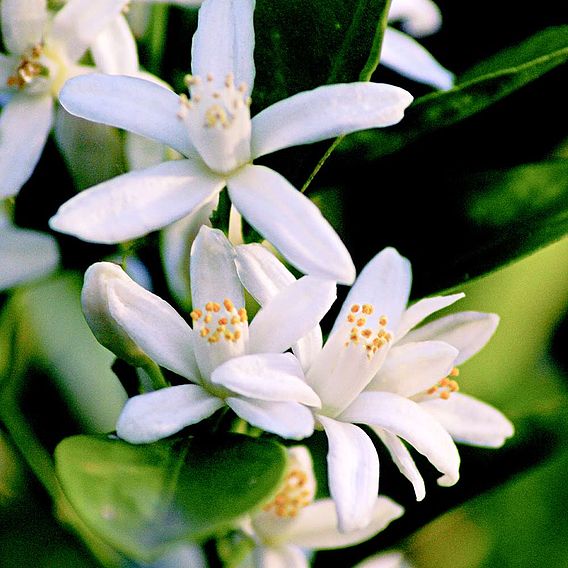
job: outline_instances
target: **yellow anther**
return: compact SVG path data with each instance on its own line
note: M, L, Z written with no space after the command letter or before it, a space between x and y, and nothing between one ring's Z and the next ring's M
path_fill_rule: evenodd
M191 320L196 321L200 319L202 315L202 311L198 309L194 310L190 313Z
M360 307L358 304L353 304L351 307L351 312L353 313L357 313L359 311Z
M205 306L205 310L209 312L213 311L213 302L207 302Z
M430 395L434 394L438 389L438 387L436 386L432 386L425 392Z
M206 76L206 80L209 82L212 82L214 79L214 77L212 73L208 73Z
M363 318L359 318L356 323L357 326L362 327L366 324L366 318L362 317Z
M219 340L219 336L217 332L216 332L208 338L208 342L211 343L217 343Z
M206 323L210 323L212 320L212 315L209 313L205 316L204 321Z
M367 315L371 315L373 313L374 309L372 305L368 304L363 304L362 308L362 312Z
M230 323L233 325L237 325L235 324L241 323L241 320L239 316L233 316L230 321Z
M220 319L219 317L218 324L221 326L225 326L229 323L227 318L225 317L221 317Z
M367 328L361 332L361 335L367 338L371 337L372 333L373 333L372 330Z
M229 126L230 122L226 112L224 108L219 104L214 104L206 110L205 115L205 127L214 127L218 125L225 127Z
M450 380L446 377L439 381L439 386L441 387L445 387L449 386L449 384Z
M347 321L350 323L354 323L356 318L355 317L354 315L350 313L347 317Z
M378 322L381 327L385 327L388 323L388 319L385 315L381 315L378 321Z
M225 299L223 302L223 304L227 312L231 312L234 310L234 306L233 302L229 299Z
M224 332L224 336L227 340L231 341L234 339L234 335L231 331L225 330Z
M210 333L210 329L206 327L202 327L204 328L201 328L200 332L199 332L201 337L205 337Z
M247 312L245 308L241 308L238 311L238 315L240 316L241 322L245 323L248 319L248 317Z
M439 397L443 400L448 400L450 397L450 392L446 391L441 391Z
M458 382L454 380L450 380L448 386L451 392L456 392L459 390L459 386Z
M234 75L231 73L229 73L225 78L225 82L224 80L225 87L229 89L233 87L234 85Z
M454 377L455 377L459 376L460 372L458 368L456 367L455 367L450 371L449 376Z
M241 336L241 334L240 330L236 330L233 334L233 341L237 341Z

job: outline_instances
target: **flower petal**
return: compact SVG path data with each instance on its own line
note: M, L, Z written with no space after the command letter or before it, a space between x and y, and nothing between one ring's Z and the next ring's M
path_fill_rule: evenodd
M199 376L191 348L191 329L179 314L166 302L136 283L117 265L107 262L100 262L91 265L85 274L85 282L82 293L83 308L88 321L97 336L104 332L105 318L112 318L115 325L119 326L119 332L124 334L157 363L197 383ZM112 350L106 343L112 342L112 336L109 342L101 342Z
M413 568L405 559L402 553L396 551L394 552L390 552L375 554L356 564L353 568Z
M227 74L232 73L237 85L243 81L247 84L249 92L252 92L255 72L253 55L254 45L254 31L253 24L254 0L228 0L221 2L213 0L205 0L199 10L197 29L193 37L192 46L192 74L204 77L211 73L215 80L224 81Z
M437 483L447 485L453 485L458 481L460 459L456 446L447 431L418 404L396 394L383 392L363 392L338 418L346 421L366 424L384 429L393 434L402 438L411 444L417 451L426 456L429 461L441 472L445 474Z
M304 273L348 284L354 280L355 268L348 251L329 223L324 218L317 206L293 187L290 183L277 173L267 167L248 165L229 178L227 183L231 200L243 216L295 266Z
M352 304L371 304L377 317L384 315L388 318L387 328L393 332L397 329L409 298L412 277L410 262L399 254L394 248L388 247L371 259L363 269L348 294L333 327L333 332L342 325L350 312Z
M69 59L74 62L80 59L103 29L119 16L126 4L126 0L99 0L95 3L91 0L73 0L68 2L58 11L53 19L50 36L50 40L64 46Z
M135 77L115 76L96 73L68 79L60 93L60 102L68 112L82 118L116 127L157 140L187 156L196 156L197 152L192 145L184 123L178 116L180 101L178 96L172 91L151 81Z
M236 414L252 425L285 438L299 440L309 436L313 433L314 425L313 413L304 405L293 402L280 402L253 400L242 397L229 397L225 401L228 406L233 409Z
M445 68L423 47L411 37L391 27L386 27L381 52L380 63L411 79L431 86L437 89L446 90L452 88L455 78L454 74Z
M287 541L303 548L316 550L341 548L358 544L367 540L386 528L392 521L400 517L404 511L402 507L387 497L382 496L375 499L374 505L372 510L370 523L363 528L348 532L340 532L337 527L337 516L335 502L331 499L320 499L301 510L297 517L288 525L285 535L277 535Z
M435 399L422 402L419 405L437 419L442 425L457 442L478 446L493 448L500 448L508 438L514 434L514 426L502 413L495 408L470 396L459 393L452 393L448 400Z
M414 461L410 453L402 441L395 435L381 428L372 428L386 447L393 461L403 475L412 483L417 501L422 501L425 497L426 493L424 481L416 466Z
M112 20L97 36L91 45L90 50L97 68L103 73L114 74L134 75L139 69L138 51L135 38L125 17L121 15Z
M366 387L366 391L385 391L395 393L405 397L410 397L426 390L448 375L459 352L449 344L439 341L425 341L414 343L408 343L400 346L396 345L391 348L387 358L371 382Z
M289 545L276 546L271 544L270 546L257 545L251 553L250 564L238 564L243 568L310 568L310 563L304 551L297 547Z
M210 416L217 410L223 406L223 402L220 398L213 396L201 387L197 385L179 385L132 397L127 401L117 422L117 433L120 438L135 444L150 443L172 435L185 427L198 422Z
M415 37L419 37L432 34L439 30L442 22L442 17L439 8L430 0L392 0L388 15L388 21L402 20L402 28L409 34Z
M466 295L462 293L445 296L440 296L422 299L415 303L406 310L402 317L396 333L397 342L403 337L412 329L427 317L433 313L442 309L454 303Z
M304 382L302 370L298 361L292 354L267 353L255 355L247 355L231 359L216 368L213 372L211 378L212 383L222 386L248 398L266 401L281 402L298 402L309 406L320 407L320 401L315 392Z
M409 106L413 98L408 92L400 88L388 84L359 82L324 86L297 94L274 104L262 111L252 119L252 147L251 151L253 159L281 149L302 144L308 144L365 129L390 126L399 122L403 117L404 109Z
M336 298L336 286L334 282L309 276L305 276L279 292L256 314L250 325L249 331L250 335L249 351L253 353L274 352L279 353L285 351L317 325L330 308Z
M494 333L499 323L499 318L497 314L469 311L450 315L436 320L410 332L404 338L403 343L430 340L443 341L459 349L459 354L454 364L459 365L467 360L481 350L487 343Z
M354 425L318 415L319 420L326 432L329 447L327 456L329 489L337 508L338 528L340 532L345 533L351 531L364 529L371 522L378 491L379 479L379 462L376 450L371 440L362 429Z
M42 153L53 122L53 100L50 94L30 96L18 93L3 107L0 116L0 199L15 195L32 174Z
M163 227L200 207L215 196L224 187L224 180L214 175L188 159L165 162L144 170L137 170L122 175L92 187L80 193L62 205L49 223L51 228L60 232L73 235L85 241L103 243L117 243L140 237Z
M37 45L41 42L45 26L47 22L48 16L46 0L3 0L0 4L0 22L2 30L2 40L8 51L13 54L22 54L33 45Z

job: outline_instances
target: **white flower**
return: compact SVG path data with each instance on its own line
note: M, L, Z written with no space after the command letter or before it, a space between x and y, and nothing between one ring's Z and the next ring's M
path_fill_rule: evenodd
M119 267L111 263L96 263L86 272L83 299L85 315L100 342L134 364L144 365L144 356L189 380L191 384L170 387L136 396L128 400L117 424L117 432L120 437L134 443L151 442L170 435L189 425L203 420L225 405L233 409L241 418L258 427L285 437L298 439L311 434L314 424L312 413L306 406L319 406L319 398L304 382L300 364L292 354L284 352L319 321L335 300L335 286L333 282L306 276L279 294L257 314L249 325L244 307L244 293L235 269L233 248L221 231L202 227L193 245L191 264L193 330L168 303L134 283Z
M13 224L8 213L0 202L0 290L10 288L49 274L56 268L59 262L59 251L55 239L50 235L33 230L20 228Z
M407 308L411 282L411 265L392 248L387 248L373 258L362 271L348 295L327 341L323 347L313 330L303 350L296 353L306 371L306 381L320 396L322 407L314 411L317 421L329 436L328 469L330 491L337 504L340 530L347 531L363 527L368 521L378 489L379 471L378 457L372 441L357 424L367 424L377 432L403 473L412 481L418 500L424 497L424 484L401 438L428 458L443 475L437 482L442 485L453 485L459 479L459 455L453 439L497 446L513 433L511 425L497 410L463 395L447 394L457 386L448 375L455 374L454 366L478 351L488 340L494 328L495 316L470 312L449 316L410 333L411 329L432 313L450 305L464 296L459 294L424 299ZM276 262L264 248L236 247L240 279L261 304L288 284L290 278L283 278Z
M421 37L437 32L441 24L441 15L437 6L430 0L393 0L388 15L389 22L402 21L402 26L406 33L401 32L393 27L387 27L383 39L380 63L407 77L443 90L452 88L454 81L454 75L440 64L427 50L410 36Z
M61 94L64 107L76 116L122 128L160 141L185 155L186 159L166 162L145 170L132 172L93 187L64 204L51 220L51 228L89 241L114 243L136 238L163 227L210 202L226 185L232 202L241 214L295 266L303 272L345 283L353 282L355 271L349 252L315 205L274 170L250 163L256 158L290 146L311 143L362 129L391 125L401 120L404 110L412 100L411 94L394 86L372 83L341 84L321 87L283 100L262 111L251 120L248 95L254 83L254 57L253 0L205 0L199 11L199 20L192 47L192 75L187 80L191 96L179 98L172 91L138 79L94 74L69 81Z
M81 67L77 63L97 35L123 8L127 0L70 0L54 17L47 9L45 0L2 0L0 19L4 43L9 51L8 55L0 54L0 92L12 94L0 116L0 198L15 195L31 175L38 161L55 118L54 103L63 84L69 77L87 72L89 68Z
M288 468L283 485L273 500L260 512L253 514L244 528L257 545L238 568L308 568L310 552L317 550L342 548L360 543L372 537L384 529L388 524L402 515L404 511L402 507L387 497L376 497L372 513L372 520L364 529L342 534L337 529L337 516L333 499L319 499L314 501L316 485L311 456L305 446L288 447Z

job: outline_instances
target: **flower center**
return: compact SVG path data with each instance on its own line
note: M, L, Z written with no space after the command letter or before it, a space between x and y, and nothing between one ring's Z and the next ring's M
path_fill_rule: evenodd
M389 321L385 315L379 316L374 325L371 317L374 312L374 307L370 304L364 304L361 306L357 304L353 304L346 318L347 322L352 325L350 332L349 339L345 342L345 346L356 345L360 346L365 349L368 359L372 359L377 352L381 348L392 340L392 334L385 329Z
M220 341L237 342L242 338L244 326L248 324L248 319L246 310L244 307L236 309L233 303L230 299L225 299L222 305L216 302L209 302L205 305L204 310L198 309L193 310L190 315L194 323L193 329L198 332L199 336L212 345Z
M448 376L443 378L437 383L428 389L426 392L428 395L432 395L436 394L443 400L449 400L451 393L459 391L459 385L455 378L459 376L459 369L455 366L450 372Z
M298 465L290 469L285 478L282 488L271 502L264 506L263 510L266 512L271 512L282 518L292 518L297 516L301 509L310 504L313 499L313 492L309 487L309 475Z
M37 77L48 77L49 73L49 68L42 59L43 49L43 44L37 44L30 49L27 53L24 53L15 71L14 75L9 76L7 80L7 86L11 87L15 87L21 90L32 83Z
M233 75L229 73L221 84L210 74L204 80L198 76L187 75L185 79L190 95L190 99L185 94L180 95L180 107L178 117L186 122L191 140L208 166L212 169L223 174L228 173L250 160L250 141L251 131L250 108L251 100L248 94L248 88L245 83L235 86Z

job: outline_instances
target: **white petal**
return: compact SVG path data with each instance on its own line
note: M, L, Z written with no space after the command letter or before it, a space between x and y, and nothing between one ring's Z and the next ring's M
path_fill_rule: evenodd
M184 123L178 116L180 105L179 97L172 91L151 81L133 77L117 76L92 73L88 75L68 79L60 93L60 102L70 113L85 119L113 126L154 139L167 145L187 156L196 156L196 151L192 145Z
M405 559L402 553L394 551L396 552L390 552L373 555L361 562L355 565L353 568L413 568Z
M371 259L363 269L347 296L333 327L333 332L343 324L353 305L372 304L376 318L382 315L387 316L388 322L386 328L392 332L396 330L406 306L410 292L412 276L410 262L399 254L394 248L388 247Z
M189 215L164 228L160 233L160 248L163 267L169 290L181 306L188 310L191 306L190 285L190 250L199 230L202 225L210 226L210 219L211 214L218 204L218 196L215 197Z
M439 8L430 0L392 0L388 15L389 21L402 20L403 29L412 36L419 37L429 35L434 33L439 30L442 22L442 17Z
M279 292L256 314L249 327L250 338L249 349L250 353L274 352L279 353L285 351L317 325L330 308L336 298L336 286L334 282L309 276L305 276Z
M403 337L413 328L431 314L444 308L454 303L466 295L462 293L452 295L432 297L423 299L415 303L406 310L401 319L396 335L397 342Z
M231 200L243 216L295 266L304 273L349 284L354 280L355 268L348 251L329 223L324 218L317 206L293 187L290 183L277 173L267 167L248 165L229 178L227 183Z
M313 90L300 93L272 105L253 118L252 137L252 159L287 147L311 143L365 129L390 126L397 123L402 119L405 108L411 104L413 97L403 89L387 84L359 82L318 87Z
M233 409L236 414L252 425L285 438L299 440L309 436L313 433L314 425L313 413L304 405L293 402L278 402L254 400L241 397L230 397L225 400L226 404Z
M309 386L304 382L301 366L292 354L268 353L258 355L247 355L231 359L218 367L213 372L211 378L212 383L222 386L246 397L264 401L283 402L296 402L317 407L321 404L319 398Z
M36 231L9 226L1 226L0 231L0 291L46 275L55 269L59 262L59 253L56 240L50 235Z
M405 397L410 397L426 390L433 386L450 372L458 355L458 350L445 342L437 341L425 341L414 343L408 343L400 346L396 345L390 349L388 356L376 375L365 389L369 391L385 391L395 393Z
M226 0L221 2L213 0L205 0L199 10L198 27L193 37L192 46L192 73L205 78L210 72L216 80L223 81L228 73L233 73L236 84L246 82L250 93L253 87L255 71L253 58L254 42L253 16L255 0Z
M423 47L411 37L393 28L387 27L383 39L380 59L380 63L411 79L431 86L438 89L445 90L452 88L454 81L454 74L445 68Z
M103 73L131 75L137 72L139 67L138 55L138 51L135 39L126 19L122 14L114 19L99 33L90 47L91 52L94 61L98 69Z
M224 181L188 159L165 162L144 170L137 170L117 177L92 187L80 193L62 205L54 217L50 219L50 227L57 231L73 235L85 241L103 243L117 243L140 237L159 229L197 209L210 200L223 188Z
M237 308L244 307L244 294L242 286L238 277L234 260L234 249L224 234L220 230L202 226L193 244L191 255L190 271L192 286L192 301L195 308L202 308L209 302L223 303L225 299L231 300Z
M341 548L358 544L367 540L386 528L390 522L400 517L404 511L402 507L389 498L381 496L375 499L370 523L363 528L344 533L339 531L337 527L337 516L335 504L332 499L320 499L301 510L299 514L287 528L285 535L278 535L287 541L303 548L316 550Z
M379 462L375 447L365 432L357 426L318 415L318 418L325 430L328 440L329 447L327 456L329 489L337 508L338 526L339 531L344 533L365 528L372 520L374 507L378 493L379 479Z
M73 0L68 2L58 11L53 19L50 36L50 40L64 46L69 59L75 62L79 60L96 38L100 32L118 16L126 5L126 0L98 0L94 2L90 0Z
M0 53L0 107L5 105L11 94L13 89L7 86L9 77L13 75L15 70L20 62L20 58L16 56L10 56Z
M50 95L29 95L17 93L3 108L0 115L0 199L17 194L22 186L32 174L41 155L53 122L53 100Z
M269 545L271 546L257 546L251 554L252 556L250 567L259 568L309 568L310 563L307 557L303 551L297 547L288 545L280 546ZM241 568L247 568L246 564Z
M323 346L323 339L321 327L317 325L292 346L292 350L294 354L300 362L305 373L309 370L321 351Z
M127 402L117 422L117 433L119 437L131 443L139 444L153 442L171 435L190 425L198 422L212 415L215 411L223 406L223 400L213 396L198 385L179 385L132 397Z
M456 441L477 446L496 448L501 447L507 439L514 434L514 426L502 413L493 407L472 397L459 393L452 393L448 400L435 399L422 402L420 406L437 419Z
M459 365L467 360L481 350L487 343L494 333L499 323L499 316L495 314L469 311L454 314L438 319L408 333L402 342L411 342L429 340L443 341L450 344L459 350L459 354L454 364Z
M426 493L424 481L416 466L414 461L410 453L402 441L396 436L380 428L372 428L385 445L393 461L400 471L412 484L417 501L422 501L425 497Z
M342 420L366 424L382 428L393 434L402 438L411 444L417 451L426 456L429 461L441 472L446 474L437 481L446 485L455 484L459 478L459 468L460 458L456 447L447 431L423 409L416 403L398 395L384 392L364 392L338 417Z
M33 45L39 44L42 38L48 15L47 11L46 0L3 0L0 4L0 22L2 29L2 39L9 52L16 54L22 54Z

